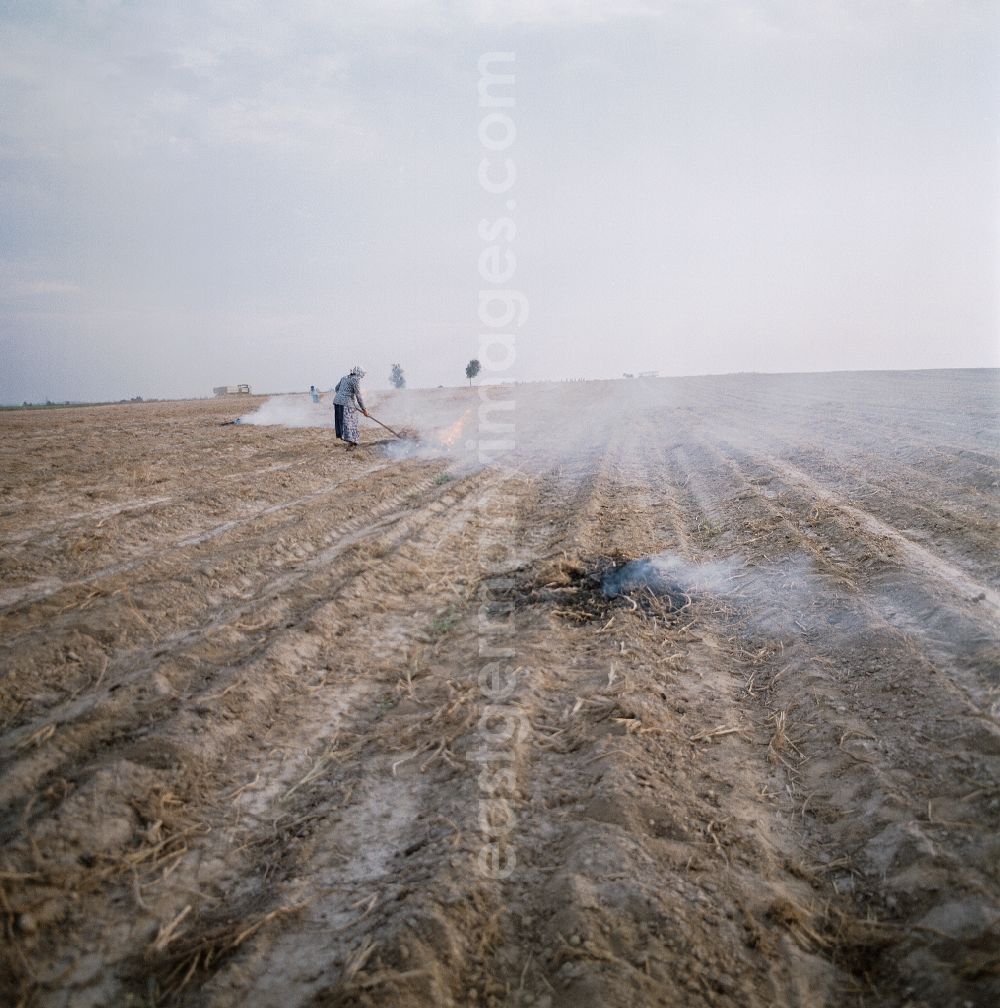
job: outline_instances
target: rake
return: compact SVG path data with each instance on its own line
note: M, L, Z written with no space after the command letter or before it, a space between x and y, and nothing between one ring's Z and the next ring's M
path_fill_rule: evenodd
M365 414L368 419L372 420L388 431L393 434L398 438L402 439L406 439L405 436L399 433L369 414Z

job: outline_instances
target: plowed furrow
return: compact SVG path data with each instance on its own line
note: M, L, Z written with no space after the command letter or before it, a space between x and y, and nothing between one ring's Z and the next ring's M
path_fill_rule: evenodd
M20 620L21 634L11 619L2 652L18 654L24 673L18 678L8 678L3 685L10 709L16 710L22 723L31 716L30 698L42 687L73 694L96 680L115 688L122 668L148 670L160 654L184 647L231 624L243 622L262 599L278 600L322 567L379 521L395 520L434 486L435 476L427 476L380 501L365 512L337 522L334 515L305 511L291 549L287 525L272 526L264 537L260 528L244 530L242 536L228 537L211 546L195 545L179 556L151 561L139 576L113 576L96 597L55 611L52 603L29 609ZM80 609L88 609L88 624L101 629L79 634ZM205 584L216 588L206 608ZM18 708L11 705L23 696L30 701ZM93 695L83 702L95 703Z
M195 891L209 947L220 922L220 909L212 894L224 890L228 879L253 877L257 871L247 857L289 860L286 845L305 838L318 820L313 790L301 782L343 736L382 711L380 699L367 704L362 698L399 684L399 656L411 646L399 639L398 615L387 610L384 642L367 648L371 660L360 666L337 664L338 648L364 649L364 634L352 642L351 612L372 596L395 599L394 582L401 571L440 569L439 551L455 548L476 505L456 486L409 523L384 532L367 564L328 592L329 600L300 615L301 625L278 634L257 657L213 681L208 688L187 695L180 709L149 712L149 731L140 737L114 736L115 772L140 792L122 795L128 809L142 807L151 791L179 796L181 807L174 815L192 823L213 823L218 817L209 810L230 807L233 793L237 796L238 825L209 833L197 828L167 853L177 856L168 873L142 871L136 900L141 908L155 901L160 913L181 912ZM105 948L104 954L120 960L134 954L141 968L170 986L170 955L142 950L150 937L148 918L140 914L123 946ZM267 725L266 733L256 744L274 755L258 764L264 782L258 795L243 777L244 753L227 769L227 761L259 736L241 725ZM433 626L433 608L452 595L444 585L427 597L427 608L414 612L418 640ZM99 851L96 864L109 872L105 891L112 903L121 898L112 856L134 861L135 854ZM29 834L42 838L64 816L59 804L33 812ZM43 861L29 872L69 889L48 854L42 842ZM273 895L267 890L241 901L247 912L269 914ZM75 793L87 791L88 774L98 773L103 761L76 774ZM350 789L331 788L331 815ZM302 749L303 727L312 720L314 744ZM191 779L204 781L208 790L190 791ZM86 766L87 752L78 748L74 760ZM366 711L359 716L349 708L356 701ZM244 921L236 920L231 938L242 930ZM191 938L199 927L182 929ZM208 862L218 866L206 873Z
M66 706L48 712L40 724L30 724L10 734L2 794L5 805L69 761L77 761L102 743L108 732L119 738L141 730L177 707L180 697L187 694L190 702L197 703L199 693L207 695L227 689L243 664L259 660L273 646L272 635L308 622L311 610L321 605L367 568L371 545L387 533L389 542L405 540L419 523L438 521L437 512L448 507L433 500L421 512L389 514L386 525L371 524L372 514L356 518L337 529L332 546L271 582L256 597L273 603L246 602L222 612L211 613L206 623L171 640L160 640L144 651L121 654L104 692L93 691ZM453 502L471 491L475 478L468 485L438 495ZM354 553L354 560L340 561L340 570L334 579L329 571L345 549ZM243 650L233 650L242 641Z

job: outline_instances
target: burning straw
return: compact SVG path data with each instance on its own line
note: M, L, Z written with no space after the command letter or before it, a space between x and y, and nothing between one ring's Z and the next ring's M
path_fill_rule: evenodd
M606 598L628 597L636 593L645 593L667 601L672 609L678 610L690 605L694 597L701 593L723 595L731 590L733 573L743 564L741 560L735 558L699 564L688 563L670 552L637 559L618 566L605 573L601 583L602 591Z

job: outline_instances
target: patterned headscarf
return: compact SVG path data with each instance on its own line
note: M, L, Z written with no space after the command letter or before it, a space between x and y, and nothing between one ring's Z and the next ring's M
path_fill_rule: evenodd
M359 366L355 366L351 368L350 374L359 377L357 378L362 378L366 375L364 369Z

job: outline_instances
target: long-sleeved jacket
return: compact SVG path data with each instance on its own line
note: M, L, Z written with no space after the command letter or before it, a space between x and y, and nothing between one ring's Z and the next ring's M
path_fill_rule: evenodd
M336 393L333 401L334 405L355 406L361 410L365 409L360 387L360 379L357 375L348 374L339 381L336 387Z

